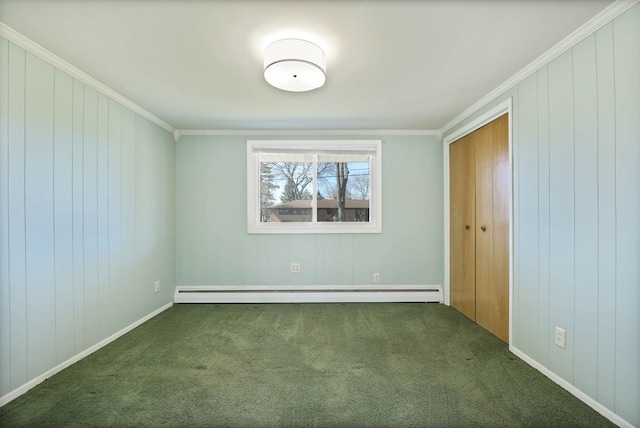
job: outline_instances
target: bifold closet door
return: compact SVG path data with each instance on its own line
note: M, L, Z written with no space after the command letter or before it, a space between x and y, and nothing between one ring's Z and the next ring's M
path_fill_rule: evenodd
M475 229L475 165L474 134L470 134L450 145L450 288L450 295L451 305L472 320L476 320L476 275L475 260L476 256Z
M508 229L509 225L508 208L508 125L507 116L504 115L474 132L475 150L475 199L476 227L475 231L476 253L475 259L476 277L475 285L476 289L476 322L506 342L508 342L508 312L509 304L508 275Z
M509 218L509 166L508 143L508 116L504 115L450 145L450 291L451 305L465 315L508 343L509 319L509 292L508 287L509 257L508 240Z

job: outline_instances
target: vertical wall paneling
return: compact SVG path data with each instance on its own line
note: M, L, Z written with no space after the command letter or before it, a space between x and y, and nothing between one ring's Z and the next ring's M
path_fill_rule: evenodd
M640 335L638 331L640 324L639 304L640 300L640 228L640 193L639 189L640 173L640 71L640 3L636 5L613 22L616 129L616 327L616 360L615 411L632 424L640 425L640 363Z
M135 148L136 182L135 209L136 217L136 259L133 265L137 274L136 286L139 298L133 305L137 310L133 319L138 319L172 300L175 283L176 244L175 209L175 142L171 134L138 115L134 115ZM160 281L160 290L156 293L153 286L156 280Z
M163 250L155 262L163 268L163 283L162 292L157 295L154 307L164 304L168 301L173 301L173 294L176 283L176 217L176 167L175 163L176 159L176 143L172 134L167 133L164 129L152 125L156 135L153 140L163 147L163 162L164 168L161 172L161 182L165 182L165 187L161 190L165 198L161 201L165 215L164 234L164 239L156 244Z
M177 225L177 237L184 235L188 236L199 235L199 239L192 241L186 246L183 240L177 239L179 247L177 265L191 264L192 269L185 271L185 276L180 279L180 284L206 284L201 278L215 278L217 284L242 284L250 277L264 284L270 283L277 284L280 277L285 280L289 278L288 265L280 247L264 257L260 251L256 252L254 247L250 248L245 239L240 239L226 232L233 230L246 230L246 176L245 172L246 156L245 140L235 137L221 139L214 144L209 144L206 137L182 138L178 147L186 146L187 150L178 153L178 170L185 172L177 179L178 186L185 185L186 192L177 192L178 203L175 211L180 212L184 206L191 214L191 222ZM254 273L243 268L247 262L254 272L261 265L260 272L271 270L272 278L257 277ZM270 241L248 237L260 247L267 245ZM241 211L243 215L229 215L228 206ZM193 198L193 192L187 189L202 189L197 198ZM300 278L306 275L306 271L294 277ZM247 250L254 253L248 260ZM211 227L212 223L220 227ZM211 254L217 254L212 259Z
M138 259L135 267L137 271L137 282L132 294L135 300L144 302L145 298L151 299L155 279L152 275L151 268L152 250L151 233L159 216L151 210L155 196L150 191L152 187L152 177L147 169L153 167L153 160L148 141L148 131L145 120L136 116L134 122L136 143L135 150L135 173L136 195L135 217L136 217L135 239L136 255ZM143 312L141 308L137 306L136 311Z
M288 260L291 260L291 262L296 262L301 263L301 273L289 273L285 276L288 280L287 284L299 284L302 282L299 280L307 274L304 263L302 263L302 257L300 243L300 236L288 236L288 240L282 243L287 246L287 248L283 248L282 253L284 254L288 254L289 256ZM283 267L286 271L290 266L286 263L283 263Z
M366 284L370 283L373 279L373 273L379 272L379 269L376 254L377 245L376 244L376 236L368 235L363 238L362 243L363 247L362 257L364 258L363 263L363 271L361 280L360 284Z
M252 235L247 237L245 245L245 266L260 266L259 236L255 235ZM251 284L255 285L260 284L259 269L244 269L244 285Z
M25 77L25 67L26 55L25 51L9 43L9 62L8 121L8 172L9 270L10 315L11 319L10 327L11 341L11 389L16 388L27 381L27 306L26 273L25 222Z
M352 265L353 269L352 274L353 278L351 283L356 284L367 284L371 282L366 272L374 272L369 269L365 272L366 267L366 262L370 257L370 247L365 246L367 235L362 234L352 236Z
M511 257L511 279L514 284L520 282L519 271L519 259L514 256L520 243L516 236L517 229L519 224L519 180L518 176L520 168L520 159L517 155L517 136L515 122L519 123L520 105L520 100L518 96L512 99L511 136L512 140L511 147L511 194L512 198L511 215L512 220L511 225L512 240L511 245L512 250ZM520 347L521 315L520 311L521 303L521 292L519 287L511 287L510 294L510 331L509 346Z
M294 261L299 262L299 255L297 254L290 253L290 246L291 236L287 235L283 235L279 241L279 249L278 253L279 257L277 264L279 271L279 277L281 278L278 284L289 285L297 282L297 279L300 274L294 274L290 273L290 261ZM226 279L231 279L230 275L226 275Z
M340 260L338 264L339 274L339 283L344 284L354 284L354 260L353 253L355 252L353 235L349 234L340 234L339 236L338 253Z
M11 389L11 336L9 264L9 220L8 215L9 211L8 202L9 171L8 160L8 104L9 78L8 74L9 68L9 44L7 40L0 38L0 391L6 391Z
M422 218L433 219L435 224L444 224L444 211L432 201L444 201L444 175L433 176L431 171L439 171L442 167L443 145L433 145L426 141L418 141L413 144L420 153L414 161L414 167L417 172L418 182L424 183L424 187L413 199L418 207L418 212L425 212ZM443 265L444 239L444 229L436 227L430 222L415 222L415 217L405 224L405 230L416 229L419 236L425 236L422 240L411 239L415 246L411 256L414 262L412 266L418 265L422 270L413 272L411 283L421 283L421 278L428 277L434 272L441 270ZM376 259L375 252L372 259ZM421 197L424 193L426 198ZM416 214L417 219L421 216Z
M395 251L397 243L396 238L396 226L399 221L396 216L405 210L397 206L397 196L395 190L398 182L396 180L396 168L402 168L402 160L397 158L396 151L392 149L390 139L384 139L382 146L382 150L383 154L382 159L382 185L383 203L382 207L383 213L383 232L380 238L380 243L382 250L382 257L381 282L385 284L392 284L396 283L395 277L394 262L398 256Z
M504 94L514 97L513 151L514 159L514 298L524 297L514 307L514 321L524 323L515 330L515 347L557 376L634 426L640 425L640 412L637 405L640 400L640 314L638 310L640 275L640 191L640 142L640 4L635 4L625 12ZM554 330L557 325L567 331L566 350L554 345ZM537 302L537 324L525 326L527 317L534 317L529 299L525 297L528 291ZM486 112L494 103L489 103L472 116ZM537 132L537 152L531 142L531 136ZM537 292L529 279L537 274ZM537 230L534 234L530 228L537 215ZM535 77L537 90L532 90Z
M324 267L325 263L325 254L323 250L323 243L324 235L315 235L313 244L315 248L316 258L316 266L315 270L316 274L315 281L320 284L327 284Z
M216 236L209 230L204 229L208 217L215 221L220 221L215 215L218 211L212 202L216 197L209 192L201 196L203 197L195 203L194 209L201 214L196 221L196 228L200 228L206 236L197 246L193 248L188 252L198 261L203 261L212 242L216 242ZM211 185L211 173L205 162L197 162L192 158L193 165L197 165L201 173L193 178L194 182L205 176L204 182ZM197 268L199 273L208 273L212 270L217 273L216 278L220 277L218 266L219 260L212 260L212 263L207 264L203 263L198 263ZM211 156L218 156L213 154L215 147L210 150L212 150ZM276 257L277 253L271 256ZM222 245L219 241L217 245ZM209 156L209 149L207 153Z
M98 114L97 103L98 93L93 89L85 86L84 93L84 112L83 135L84 148L83 155L83 212L84 222L83 241L84 263L84 278L85 344L91 346L99 341L100 327L100 314L98 280L98 207L97 174L98 163L97 142Z
M109 166L108 143L109 119L108 100L103 94L98 94L97 105L97 147L96 151L97 159L97 248L98 297L100 337L104 337L110 331L109 296L109 211L108 170Z
M325 281L329 284L342 284L339 269L341 261L341 257L340 250L341 252L339 237L335 235L328 234L323 236L323 272Z
M199 226L204 228L207 222L210 221L222 224L227 217L214 201L222 199L220 194L229 191L223 186L218 187L215 183L221 183L231 179L230 173L227 169L217 168L205 168L204 181L211 189L215 188L215 191L205 193L202 197L205 204L202 213L205 217L200 219ZM227 262L229 256L226 248L219 256L212 260L205 266L201 267L209 272L225 284L230 271L222 268ZM226 240L217 232L209 229L206 233L208 239L202 241L200 246L194 251L199 259L204 258L206 253L210 252L213 246L218 246L225 247L227 244ZM217 146L208 148L207 152L217 157L223 157L223 146ZM273 252L272 256L276 259L281 253L281 246L273 247ZM280 267L277 260L274 260L272 268L280 275Z
M598 185L597 176L598 172L597 121L597 93L595 35L592 35L573 48L573 68L575 141L575 316L574 385L591 396L595 396L597 388L597 339L593 335L597 328L597 285L598 243L597 239L598 221Z
M512 142L511 148L512 164L512 219L520 219L520 187L519 166L522 161L519 155L519 145ZM512 249L512 261L511 261L513 281L518 282L520 277L520 259L518 256L520 252L519 246L520 244L519 236L520 232L520 226L519 221L513 220L512 225L513 242ZM512 138L519 135L520 115L519 111L520 101L518 86L509 91L513 101L513 105L517 106L512 114L511 127ZM521 289L518 287L512 287L511 292L511 300L510 305L520 307L521 297ZM511 327L521 325L520 318L521 314L518 310L512 311ZM512 338L514 345L519 346L520 337L516 335ZM491 104L491 108L495 107L496 103Z
M312 284L314 283L317 273L318 267L316 263L317 254L317 250L313 243L314 236L303 235L299 236L298 235L297 250L300 255L300 260L302 268L301 277L299 282L301 285Z
M193 188L195 185L194 179L203 164L192 161L196 150L191 150L176 158L176 167L178 171L185 171L181 177L182 183L186 188ZM187 192L177 192L176 197L176 212L182 207L190 212L196 212L199 200L194 198L189 198ZM177 239L176 263L179 267L184 261L193 259L193 247L186 246L182 240ZM176 225L176 236L183 234L190 236L194 234L198 227L197 220L194 215L191 222ZM192 274L181 278L180 285L194 285ZM258 265L263 262L258 259L256 255L249 256L247 263L254 263L254 265ZM185 144L194 145L198 143L194 139L186 144L181 138L178 146ZM256 245L260 244L256 238ZM195 273L190 270L190 274Z
M421 278L426 276L427 269L425 265L431 264L434 258L430 253L428 242L440 242L439 238L431 235L426 222L419 222L415 224L406 221L398 223L403 227L398 232L398 237L403 241L408 242L407 255L404 265L397 266L395 270L403 272L405 277L395 280L401 283L419 283ZM444 200L443 196L440 196L440 191L443 187L441 180L430 180L428 169L436 167L431 163L439 157L428 154L428 145L421 141L415 140L410 144L411 150L415 152L416 156L407 158L407 166L401 179L404 183L413 180L417 183L423 183L420 188L437 200ZM435 204L430 204L427 198L416 197L414 187L406 186L406 192L402 201L402 206L413 206L412 210L408 213L403 210L403 215L409 216L424 213L424 218L435 218L442 222L440 215L443 210L432 210ZM366 279L371 280L372 271L370 269ZM415 235L424 237L424 239L414 239ZM423 262L423 254L429 254ZM411 267L418 266L417 270Z
M211 231L205 229L206 219L212 217L216 212L215 208L211 207L211 201L216 198L210 193L206 193L200 198L193 202L192 208L195 212L200 213L200 216L195 216L193 228L194 233L201 229L206 238L197 243L199 244L191 248L184 248L185 254L179 253L183 257L193 257L194 260L203 261L206 253L211 242L215 241L215 237L211 235ZM194 169L191 179L194 186L198 180L205 176L204 182L210 184L209 169L205 162L199 161L191 157L190 164ZM213 264L214 272L218 270L216 265L217 261L213 260L211 264L199 263L195 266L196 271L192 272L195 276L198 274L203 274L211 269L210 265ZM198 147L201 147L202 142L198 141ZM209 156L215 156L212 152ZM209 155L208 149L206 154Z
M538 343L538 361L547 367L551 334L551 328L549 324L550 285L549 274L550 253L549 210L549 195L550 191L549 160L550 149L549 142L549 103L548 80L548 67L544 66L537 74L537 86L538 90L537 103L538 133L538 142L539 146L538 153L538 217L538 248L539 252L538 261L538 313L538 325L537 329Z
M238 143L242 148L246 142L243 139L235 138L233 144L223 145L222 157L227 159L235 165L239 165L232 177L245 191L237 191L234 187L228 186L224 186L225 191L219 195L224 200L229 201L231 205L239 208L240 212L246 213L247 207L246 188L247 190L246 155L244 152L236 150ZM232 237L226 237L225 242L229 249L226 261L231 268L233 273L229 279L231 282L236 284L241 282L245 268L244 262L245 240L241 239L229 239ZM226 215L225 222L228 226L234 230L238 230L244 228L247 222L246 214L244 215L230 216ZM310 271L307 269L302 276L307 277ZM228 176L225 180L229 180Z
M165 302L173 297L173 289L175 265L175 142L166 140L167 133L147 120L147 126L149 130L150 151L154 154L154 161L149 171L153 178L151 191L156 197L154 201L155 207L163 207L154 211L158 213L158 222L151 236L153 248L151 290L153 290L153 281L160 280L160 289L158 293L152 292L154 297L150 299L151 305L148 310L156 309L157 305ZM173 263L165 264L162 260L173 260ZM241 266L244 260L238 262ZM242 276L242 270L237 273Z
M282 254L283 245L282 244L283 240L286 239L286 235L279 235L274 237L266 242L267 250L269 254L266 276L267 278L267 284L271 285L276 284L282 284L284 280L282 276L282 272L287 271L284 265L288 259L288 253Z
M519 132L518 136L519 146L519 159L527 159L527 162L518 162L519 187L516 192L521 196L519 200L518 221L520 229L519 249L520 253L519 274L518 280L520 285L519 290L518 323L519 339L518 344L519 348L528 354L537 356L537 343L538 339L537 330L539 310L537 297L539 292L538 287L538 242L537 238L539 234L538 223L538 184L538 131L537 98L538 92L536 75L532 75L520 84L518 101L519 111Z
M48 63L0 37L0 397L5 397L52 369L170 302L175 281L175 142L170 134ZM139 223L146 221L146 229L136 235L136 208L144 204ZM145 160L136 164L136 144L145 146ZM152 275L162 279L161 293L153 293ZM135 120L141 121L142 132L136 136Z
M237 181L238 185L242 186L245 192L238 192L233 186L221 186L220 193L217 192L218 201L227 201L232 206L238 207L242 213L246 213L246 197L247 179L245 171L246 157L235 150L237 144L244 146L244 140L234 139L232 143L222 145L219 149L219 156L240 167L231 172L228 170L220 171L214 182L225 182L231 180ZM244 263L244 252L245 246L243 240L233 239L229 236L218 236L228 249L221 261L227 265L230 269L219 268L222 272L226 272L226 279L228 283L239 283L243 275ZM246 215L229 216L222 211L219 213L221 223L234 230L243 228L247 221ZM284 270L281 278L286 279L288 275L289 267L285 262L280 265ZM281 254L285 255L289 254L288 241L283 243ZM298 278L292 279L295 283Z
M597 73L598 157L598 302L596 319L598 323L597 336L598 340L597 359L597 400L610 409L614 409L615 373L615 334L610 334L616 330L615 318L616 292L616 189L615 176L616 172L615 143L616 139L615 118L615 95L613 47L613 27L610 22L596 33Z
M85 312L84 289L84 192L83 188L84 140L84 86L80 81L73 80L72 133L72 209L73 265L74 335L74 352L78 353L85 349Z
M259 285L269 285L269 279L266 273L267 273L270 263L270 259L272 256L269 250L268 243L269 245L270 239L265 235L259 235L258 238L259 245L259 249L258 272L256 273L260 279ZM178 282L179 284L187 280L183 280L179 276ZM182 213L178 209L178 218L180 218ZM181 242L180 236L178 236L178 241ZM180 177L180 172L178 172L178 176ZM188 274L184 276L188 278ZM179 226L181 221L178 221ZM177 194L180 194L179 190ZM179 145L178 148L179 151Z
M439 168L433 161L439 161L431 150L431 146L415 138L407 139L407 150L415 154L411 156L404 156L398 162L397 167L394 171L395 181L402 183L416 183L394 187L393 194L395 201L394 214L392 218L395 238L395 245L402 245L407 251L395 252L393 261L394 283L399 284L420 283L420 278L424 277L426 272L438 268L431 263L439 258L431 254L431 244L441 241L441 237L432 235L427 222L415 222L410 217L420 217L443 221L439 210L434 210L435 204L429 203L429 199L420 197L419 192L423 192L429 195L431 199L440 200L444 199L440 192L443 183L430 176L430 171L434 168ZM366 283L370 283L373 271L368 270L366 277ZM371 248L366 255L368 259L372 258ZM387 204L386 195L383 195L383 204ZM418 235L423 239L413 239ZM402 207L411 207L408 210Z
M374 236L371 238L372 244L372 261L371 259L372 267L372 271L381 274L380 283L385 283L384 271L383 266L383 249L380 243L381 240L379 236Z
M247 235L246 212L246 138L231 136L183 136L177 145L176 196L176 222L178 283L182 285L277 285L281 284L322 285L373 284L373 272L380 272L382 284L443 284L442 183L442 146L435 137L385 136L383 143L383 167L382 174L384 221L383 234L271 234ZM301 263L301 273L289 273L292 262ZM228 206L241 211L241 215L229 217ZM264 135L263 139L278 139ZM341 139L337 136L327 139Z
M353 278L353 284L371 284L373 280L373 272L374 272L372 263L373 259L373 252L372 235L361 234L352 236L353 240L352 256L354 265Z
M556 346L551 348L549 358L549 367L565 379L573 382L573 356L575 335L574 322L574 270L575 238L574 211L574 124L573 87L566 82L572 82L572 52L568 51L549 65L549 105L550 127L550 179L553 185L550 191L550 281L552 285L550 293L550 312L551 330L557 326L567 331L566 350Z
M25 198L27 315L28 375L33 377L45 371L55 363L55 307L49 303L55 301L54 265L53 178L53 124L54 94L54 71L53 67L27 52L26 61L25 121Z
M73 218L72 214L73 206L73 138L72 134L73 124L73 79L68 75L55 69L54 118L54 174L53 181L55 241L55 294L56 332L55 336L56 344L56 362L61 363L74 355L74 288L73 255Z
M389 249L390 264L388 270L393 272L393 278L386 278L396 284L409 283L408 278L414 269L410 268L413 247L416 241L412 238L418 234L419 230L411 231L409 226L415 226L406 221L406 217L413 212L425 212L420 205L421 198L414 198L415 192L415 186L401 186L393 186L393 202L391 214L392 229L393 233L391 237L393 242ZM420 148L414 148L412 141L408 141L407 145L410 151L415 152L414 156L404 158L394 157L393 164L393 178L396 183L421 182L419 173L415 166L416 161L426 162L423 156L418 155ZM402 245L408 250L405 252L399 252L391 250L398 245ZM386 198L383 203L387 203ZM404 207L412 207L407 209Z
M108 135L108 222L108 253L109 302L112 308L110 314L114 330L118 330L124 327L125 314L121 304L113 304L119 302L124 295L122 268L122 189L123 185L122 178L122 106L114 101L109 100L108 109L109 124Z
M137 285L136 268L136 247L135 243L136 231L136 219L135 215L136 209L135 164L135 148L136 144L135 133L134 114L129 109L123 108L122 113L122 211L121 215L122 227L121 231L122 243L122 294L123 298L118 300L123 306L123 311L128 319L135 317L135 309L134 302L129 298L124 298L124 296L130 297Z

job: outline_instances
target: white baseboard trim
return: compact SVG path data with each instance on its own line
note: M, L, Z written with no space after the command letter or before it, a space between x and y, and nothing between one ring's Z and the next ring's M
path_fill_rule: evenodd
M261 286L257 285L237 286L177 286L174 295L174 303L327 303L350 302L432 302L443 303L442 286L437 285L317 285Z
M146 316L124 328L67 360L15 389L0 398L0 408L52 376L114 341L135 328L164 311L172 307L173 303L171 302L154 311Z
M563 388L618 426L625 428L634 428L633 425L580 390L556 374L515 347L510 345L509 350L515 355L537 370Z

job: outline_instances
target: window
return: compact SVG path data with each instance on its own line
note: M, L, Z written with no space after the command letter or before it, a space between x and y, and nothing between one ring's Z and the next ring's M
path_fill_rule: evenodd
M266 141L248 140L247 145L248 194L248 233L380 233L382 224L381 177L381 142L377 140L355 141L351 140L337 141Z

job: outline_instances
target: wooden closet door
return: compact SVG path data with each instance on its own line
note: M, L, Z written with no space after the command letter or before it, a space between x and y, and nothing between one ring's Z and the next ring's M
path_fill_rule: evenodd
M451 305L472 320L476 320L476 299L475 232L475 169L474 136L471 134L449 145L450 155L450 291Z
M508 229L509 225L508 204L509 199L508 190L509 171L508 156L508 122L506 114L475 132L476 180L476 322L506 342L508 342L509 321L508 258Z

